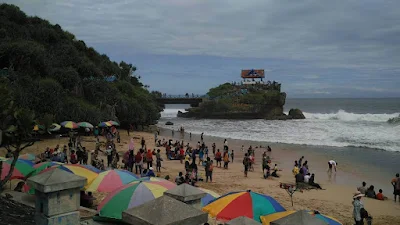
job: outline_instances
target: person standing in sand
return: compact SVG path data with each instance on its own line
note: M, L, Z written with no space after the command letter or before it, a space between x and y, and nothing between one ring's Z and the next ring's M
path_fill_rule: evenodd
M394 196L394 200L396 203L397 197L398 195L399 197L399 203L400 201L400 174L398 173L397 173L395 178L392 179L391 184L392 184L394 188L394 193L393 191Z
M226 138L224 141L224 150L228 150L228 142Z
M247 153L245 153L243 161L244 169L244 176L247 177L249 167L250 161L250 160Z
M361 200L362 196L363 198L363 194L358 191L353 195L353 203L352 201L353 207L353 216L355 223L355 225L362 225L364 224L363 219L361 216L361 209L364 209L364 206L362 201Z
M213 156L215 156L216 146L215 142L214 144L213 142L212 147Z

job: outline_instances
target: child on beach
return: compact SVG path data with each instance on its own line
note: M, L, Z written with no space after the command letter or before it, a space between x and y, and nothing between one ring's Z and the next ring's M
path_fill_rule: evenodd
M231 159L232 164L234 160L234 150L231 150L231 155L230 153Z

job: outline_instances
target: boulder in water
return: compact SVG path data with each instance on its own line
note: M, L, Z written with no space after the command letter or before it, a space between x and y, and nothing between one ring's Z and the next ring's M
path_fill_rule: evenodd
M175 124L170 121L168 121L164 124L167 125L173 125Z
M400 122L400 114L398 117L390 118L387 122L391 124L399 124Z
M305 117L303 113L300 109L290 109L288 116L289 118L294 119L305 119Z

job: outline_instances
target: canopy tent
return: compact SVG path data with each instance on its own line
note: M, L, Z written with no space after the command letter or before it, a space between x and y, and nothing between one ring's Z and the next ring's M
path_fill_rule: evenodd
M224 224L227 225L260 225L262 224L254 220L247 217L241 216L242 217L238 217Z
M123 221L129 224L135 224L158 225L169 225L174 224L185 225L202 224L208 221L208 214L192 207L188 207L188 205L173 198L168 196L164 196L138 206L127 210L122 213L122 217Z
M301 210L284 217L277 220L270 222L270 225L329 225L328 223L315 217L310 214L305 210Z

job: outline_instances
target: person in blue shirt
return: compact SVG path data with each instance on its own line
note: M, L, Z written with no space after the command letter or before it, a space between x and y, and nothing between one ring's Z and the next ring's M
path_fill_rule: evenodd
M148 177L155 177L155 175L152 167L150 167L148 173L145 175Z

